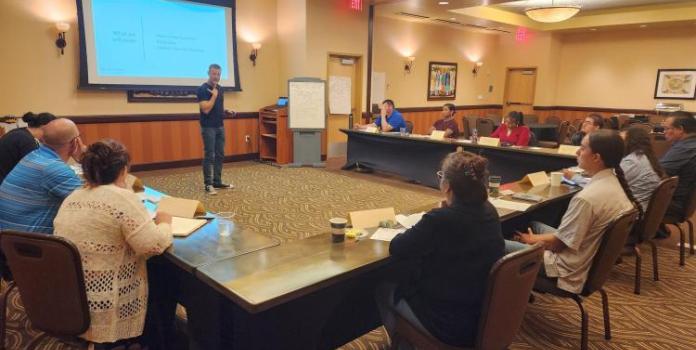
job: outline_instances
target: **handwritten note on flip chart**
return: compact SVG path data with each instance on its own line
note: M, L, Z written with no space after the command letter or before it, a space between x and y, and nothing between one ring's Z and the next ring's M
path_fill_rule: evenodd
M344 76L329 76L329 114L351 114L351 78Z
M326 125L326 95L325 91L326 87L325 81L321 80L303 81L298 81L290 80L288 86L289 108L288 106L289 122L289 129L324 129Z

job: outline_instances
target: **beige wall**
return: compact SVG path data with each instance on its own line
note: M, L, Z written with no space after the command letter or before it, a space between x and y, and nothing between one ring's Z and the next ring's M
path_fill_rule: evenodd
M74 0L11 0L3 2L0 12L0 31L4 37L3 47L0 51L0 76L5 87L0 97L0 114L11 114L20 115L27 111L49 111L59 115L85 115L171 113L195 113L198 109L196 103L127 103L125 92L78 90L79 66L78 33ZM226 108L241 111L254 111L263 106L274 103L279 94L277 81L279 74L276 28L276 0L255 0L251 1L237 1L238 11L238 54L240 81L243 91L238 93L226 93ZM56 36L55 21L69 21L72 28L67 34L68 45L62 57L54 45ZM248 41L261 41L263 45L256 66L254 68L248 58L251 47Z
M597 32L593 33L565 35L562 39L556 101L557 105L651 109L660 101L683 103L687 110L696 111L696 100L657 100L653 99L656 77L658 68L685 68L696 69L696 26L692 25L688 28L651 29L623 31L604 33Z
M375 21L373 71L386 73L386 86L385 97L394 99L398 107L439 106L446 102L451 102L460 105L499 103L495 88L493 94L487 93L488 85L500 81L498 77L497 36L463 31L445 27L402 21L378 16ZM458 64L457 85L457 97L455 101L427 101L428 65L430 61L454 62ZM415 56L415 63L410 74L403 72L407 56ZM476 78L471 73L474 61L485 62Z

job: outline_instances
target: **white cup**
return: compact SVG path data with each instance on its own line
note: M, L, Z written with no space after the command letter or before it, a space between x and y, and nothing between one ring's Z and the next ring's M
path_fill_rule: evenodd
M557 187L561 185L563 174L562 172L551 172L550 181L551 186Z
M228 237L232 234L234 223L233 221L235 214L234 212L217 212L218 228L218 232L221 237Z

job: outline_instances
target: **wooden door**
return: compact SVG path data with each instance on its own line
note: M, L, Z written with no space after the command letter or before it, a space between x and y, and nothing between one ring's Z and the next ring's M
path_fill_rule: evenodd
M359 56L341 55L330 54L328 60L327 89L328 87L328 80L333 76L341 76L350 78L351 82L351 110L357 123L359 120L361 108L361 90L362 86L361 77L361 60ZM339 130L342 128L349 128L349 114L329 114L327 122L327 158L345 156L347 147L347 136Z
M508 68L507 73L503 107L503 116L507 116L510 111L518 111L524 114L533 114L533 107L535 94L536 74L536 68Z

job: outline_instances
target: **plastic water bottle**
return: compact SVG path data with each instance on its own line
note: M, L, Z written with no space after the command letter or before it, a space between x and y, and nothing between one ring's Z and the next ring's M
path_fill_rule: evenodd
M475 128L474 128L472 133L471 140L473 143L477 143L478 141L478 130Z

